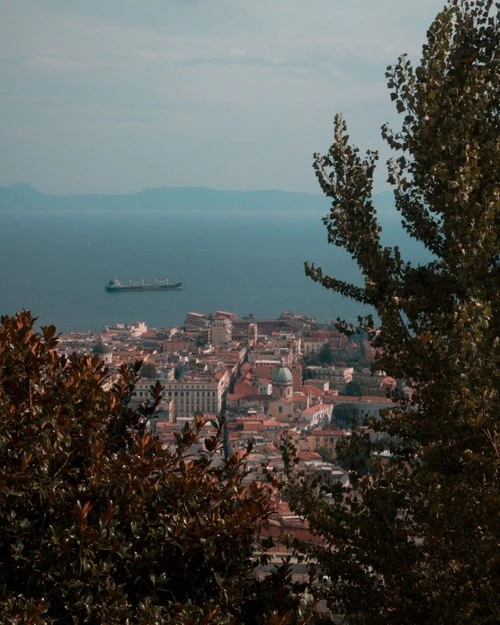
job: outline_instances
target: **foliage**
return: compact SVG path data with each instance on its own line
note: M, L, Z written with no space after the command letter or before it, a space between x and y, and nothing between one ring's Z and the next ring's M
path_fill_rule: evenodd
M335 355L329 344L325 343L320 350L316 353L311 353L303 357L303 363L306 367L309 366L327 366L335 364Z
M373 174L378 156L370 151L363 157L350 145L345 122L339 115L335 118L334 141L326 156L315 155L315 171L323 192L333 201L329 215L324 218L329 242L346 249L361 269L365 282L359 286L324 274L322 269L306 263L306 274L325 287L376 309L379 321L377 331L371 318L361 320L379 354L375 366L398 380L404 380L415 390L411 396L395 395L396 405L374 427L392 436L392 461L375 463L369 476L360 476L356 490L335 494L332 501L319 498L295 481L296 512L307 515L313 529L325 538L325 547L309 551L332 581L320 591L333 609L360 623L451 623L500 623L500 526L497 519L500 502L500 440L499 435L500 393L500 143L499 139L500 59L499 5L487 0L450 0L429 27L420 63L415 69L404 55L386 74L391 97L403 119L399 132L384 126L381 133L397 156L389 162L389 175L404 228L433 255L429 263L415 266L405 260L399 248L381 245L381 230L372 201ZM355 330L339 320L339 327Z
M369 432L355 428L352 436L346 436L339 440L336 446L337 462L340 467L350 472L350 481L356 487L360 476L366 475L372 472L372 455L374 451L374 445L371 441Z
M336 461L336 457L332 451L332 450L327 447L319 447L315 450L321 457L322 461L330 463L335 463Z
M346 385L345 390L345 395L350 396L361 397L363 394L363 389L361 383L357 380L352 380Z
M174 376L175 380L180 380L183 376L186 370L186 366L185 365L181 363L174 368Z
M291 585L280 589L281 597L287 597L287 615L270 591L252 575L255 565L266 560L255 555L262 547L259 537L261 526L269 514L272 485L243 484L244 468L239 457L219 458L219 436L206 438L206 455L189 457L189 450L204 423L200 418L177 435L177 448L167 452L147 431L146 422L155 405L134 411L128 406L141 365L123 369L112 378L97 356L58 356L55 329L52 325L35 333L32 315L24 311L13 317L3 316L0 331L0 622L30 625L80 623L132 624L171 623L284 623L296 613L301 599L293 594ZM156 386L157 401L161 386Z
M331 348L330 344L326 343L319 349L318 358L318 363L325 365L331 365L334 363L335 357Z
M357 405L346 403L339 403L335 405L332 414L332 423L343 428L349 428L353 427L359 423L360 411Z
M141 368L140 374L144 377L150 379L156 379L158 374L157 371L156 367L154 363L144 363Z
M328 366L333 365L339 367L348 367L348 360L351 365L359 363L359 353L344 349L332 349L329 344L325 344L318 353L311 353L303 357L303 363L304 367L311 366Z

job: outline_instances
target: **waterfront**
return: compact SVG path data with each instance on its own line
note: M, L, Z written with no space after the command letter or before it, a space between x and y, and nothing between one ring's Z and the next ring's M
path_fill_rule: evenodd
M85 210L75 211L49 210L5 212L1 215L0 244L0 261L2 280L0 307L2 314L11 314L24 308L32 310L42 323L55 323L59 331L94 330L117 321L128 323L141 319L151 326L160 327L182 323L188 310L209 311L223 308L237 312L240 316L252 313L261 317L274 317L286 309L303 310L322 319L354 314L352 304L330 294L304 276L303 262L310 258L331 267L340 266L342 253L327 245L320 214L254 213L247 211L237 213L192 211L188 212ZM107 294L103 288L110 278L118 277L122 280L166 277L183 281L183 291L167 293L131 293ZM342 264L347 279L355 275L355 268L344 260Z
M355 319L360 310L359 305L327 291L304 276L304 260L315 261L337 277L356 280L357 270L352 261L341 251L327 244L325 228L321 222L322 213L316 210L290 213L279 211L254 212L250 210L237 211L81 210L49 210L4 211L0 217L0 261L2 280L0 310L2 314L11 314L24 308L32 310L42 324L54 323L59 331L98 330L104 325L120 321L126 323L143 320L152 328L182 324L186 312L225 309L236 312L240 317L252 313L261 318L272 318L289 309L308 313L322 321L340 317ZM111 278L149 280L166 277L183 282L183 291L107 294L103 287Z

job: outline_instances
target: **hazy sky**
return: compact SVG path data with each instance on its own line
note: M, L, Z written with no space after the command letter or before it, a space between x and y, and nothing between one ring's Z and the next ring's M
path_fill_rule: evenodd
M385 84L384 69L403 52L417 59L429 24L445 0L0 0L0 186L26 181L45 192L134 192L149 186L206 186L223 189L277 189L319 192L311 165L314 151L325 151L330 143L334 113L342 112L347 120L353 140L362 148L384 149L379 130L383 122L397 123ZM377 191L385 186L385 168L377 176Z

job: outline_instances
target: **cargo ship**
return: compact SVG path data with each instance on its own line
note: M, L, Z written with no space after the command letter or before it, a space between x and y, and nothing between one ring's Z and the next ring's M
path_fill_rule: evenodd
M129 291L133 292L146 291L161 291L180 290L182 287L182 282L179 281L175 282L170 282L168 278L162 279L154 279L152 283L147 283L143 280L129 280L127 284L123 284L116 278L109 281L105 286L106 292L125 292Z

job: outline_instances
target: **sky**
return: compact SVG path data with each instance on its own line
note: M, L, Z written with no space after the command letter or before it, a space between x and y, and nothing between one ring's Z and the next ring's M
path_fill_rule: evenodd
M397 129L398 122L385 83L385 69L403 53L418 61L427 28L445 0L0 0L0 186L26 182L47 193L133 193L149 187L196 186L235 190L274 189L320 193L312 167L313 152L325 153L331 142L334 114L344 114L352 141L362 149L379 149L382 162L389 154L380 136L380 126L387 121ZM375 192L387 189L384 163L376 172Z

